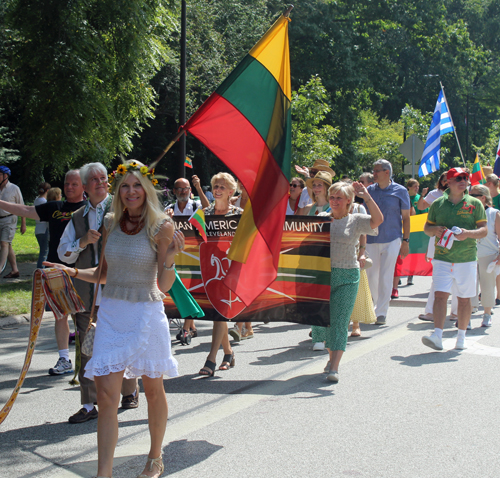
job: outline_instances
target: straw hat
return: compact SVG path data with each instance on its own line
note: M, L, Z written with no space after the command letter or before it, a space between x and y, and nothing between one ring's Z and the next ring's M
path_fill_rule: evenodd
M312 189L314 180L319 180L325 183L327 190L332 184L332 177L329 172L324 171L320 171L313 177L315 178L309 178L306 182L307 187Z
M314 162L313 166L309 168L310 170L325 171L331 174L332 179L336 174L329 166L329 165L328 161L322 159L318 159Z

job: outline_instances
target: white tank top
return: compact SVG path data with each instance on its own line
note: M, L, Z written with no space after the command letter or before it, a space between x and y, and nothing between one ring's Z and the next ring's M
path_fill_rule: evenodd
M498 238L495 232L495 224L496 216L499 211L492 207L486 208L487 226L488 232L487 236L477 241L477 251L478 257L483 257L497 253L499 253L499 246L500 246Z

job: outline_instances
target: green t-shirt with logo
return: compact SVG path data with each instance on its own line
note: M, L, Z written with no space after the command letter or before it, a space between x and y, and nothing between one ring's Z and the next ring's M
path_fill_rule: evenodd
M427 222L432 225L444 226L450 229L455 226L468 230L472 230L476 229L479 222L486 221L486 216L484 208L480 200L473 197L466 193L461 201L454 205L449 199L449 189L443 193L443 196L434 201L430 208L428 215ZM450 250L437 244L439 239L437 237L434 258L445 262L458 263L472 262L477 260L477 248L476 239L469 238L462 241L455 240Z

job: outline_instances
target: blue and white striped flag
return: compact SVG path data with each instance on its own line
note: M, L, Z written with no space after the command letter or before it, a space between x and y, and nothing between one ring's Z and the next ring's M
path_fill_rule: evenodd
M427 138L419 169L419 177L425 176L439 170L440 166L440 137L445 134L454 131L454 129L450 114L444 96L443 91L441 90L437 101L430 128Z

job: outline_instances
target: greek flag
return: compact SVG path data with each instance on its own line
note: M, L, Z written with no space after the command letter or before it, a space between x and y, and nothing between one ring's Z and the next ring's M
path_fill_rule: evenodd
M453 125L446 101L442 90L441 90L437 101L422 157L419 170L419 177L425 176L439 170L440 164L440 137L445 134L454 131Z

